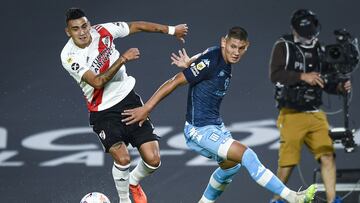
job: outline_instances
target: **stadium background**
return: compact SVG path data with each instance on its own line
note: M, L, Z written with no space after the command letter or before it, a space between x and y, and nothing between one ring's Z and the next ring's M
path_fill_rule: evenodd
M251 46L241 62L234 66L233 76L228 94L222 105L222 114L227 126L234 132L234 137L252 146L266 166L275 172L277 157L277 131L274 124L277 114L274 104L272 86L268 78L268 63L273 43L280 35L289 31L289 19L293 10L300 8L309 8L318 14L322 27L320 37L322 41L328 44L336 42L332 30L345 27L354 35L360 38L359 11L360 2L355 0L341 1L312 0L298 1L272 0L268 1L231 0L217 1L200 0L196 1L183 0L175 1L143 1L139 0L127 1L93 1L77 0L49 1L41 0L35 1L14 0L2 2L0 9L2 24L1 39L0 100L0 202L79 202L82 196L91 191L104 192L113 202L117 197L111 174L111 159L103 154L97 140L88 127L86 106L80 89L72 78L62 67L60 60L60 53L67 40L64 30L64 13L67 8L75 6L83 8L92 24L115 21L131 21L142 20L170 24L187 23L190 29L185 45L166 35L141 33L116 41L117 48L120 52L132 47L139 47L142 58L127 65L128 73L137 78L136 90L146 101L161 83L179 71L176 67L170 65L170 54L185 46L190 56L219 43L220 37L226 33L228 28L234 25L240 25L248 29ZM184 119L187 88L181 88L167 98L151 115L157 130L161 136L162 166L156 173L142 182L151 203L188 203L195 202L199 199L211 173L215 167L213 162L208 162L186 148L181 137ZM218 202L268 202L272 195L254 183L244 169L235 177L233 182ZM359 108L360 96L359 83L360 71L353 73L353 84L354 88L351 106L351 128L360 129L360 112ZM359 151L347 155L339 144L337 151L337 168L355 169L360 168ZM308 151L304 150L301 165L304 178L308 184L312 181L313 171L318 166ZM339 96L324 96L325 110L331 113L341 109L342 102ZM288 186L297 190L303 183L295 170ZM343 117L341 113L328 116L332 126L341 126ZM132 150L134 159L139 156ZM355 140L360 143L359 135Z

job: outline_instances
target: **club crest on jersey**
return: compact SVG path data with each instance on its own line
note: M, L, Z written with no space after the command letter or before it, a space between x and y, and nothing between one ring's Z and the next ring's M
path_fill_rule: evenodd
M72 62L72 58L68 58L67 60L67 64L68 62L69 64Z
M108 47L110 46L110 38L111 37L107 36L103 38L102 37L102 41L105 46Z
M99 134L99 137L103 140L105 140L106 136L105 132L104 131L103 129Z
M75 71L77 71L80 67L81 66L77 63L73 63L71 66L71 69Z

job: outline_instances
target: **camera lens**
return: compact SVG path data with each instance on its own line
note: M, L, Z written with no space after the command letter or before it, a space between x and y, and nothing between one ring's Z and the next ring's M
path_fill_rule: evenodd
M329 51L329 55L334 59L339 59L341 55L341 52L338 47L332 47Z

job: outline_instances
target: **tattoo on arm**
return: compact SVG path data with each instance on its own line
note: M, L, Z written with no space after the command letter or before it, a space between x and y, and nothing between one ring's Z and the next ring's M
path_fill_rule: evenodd
M141 31L146 32L163 33L167 33L167 26L155 23L140 21L136 21L138 22L133 22L129 23L130 30L133 32L139 32Z
M122 65L126 63L127 59L123 56L119 56L121 57L115 61L114 64L112 64L110 68L104 72L99 74L95 77L95 86L99 88L101 88L108 82L112 79L121 67Z

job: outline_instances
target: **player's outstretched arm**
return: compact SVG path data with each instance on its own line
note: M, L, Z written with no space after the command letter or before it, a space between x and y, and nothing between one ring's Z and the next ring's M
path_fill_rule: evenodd
M130 34L136 33L139 32L155 32L173 35L180 40L180 41L185 42L184 38L187 34L188 30L188 28L187 24L181 24L174 26L168 26L160 24L150 22L140 21L135 21L133 22L129 22L128 25L129 23Z
M184 48L180 50L179 50L177 55L174 53L172 53L171 57L170 57L172 61L171 65L175 65L180 68L188 68L191 64L192 63L202 54L200 53L195 55L190 58L189 57L187 54L186 50Z
M132 109L125 110L122 114L122 115L127 116L126 118L121 121L124 122L128 125L133 124L137 122L139 122L139 126L142 126L143 122L147 119L150 113L160 101L170 94L178 87L187 84L187 80L182 72L181 72L177 74L172 78L168 80L159 87L159 88L152 96L144 105L144 106Z
M123 65L127 62L139 58L140 54L139 50L136 48L130 48L130 49L124 52L105 72L97 75L90 70L89 70L83 74L82 80L83 80L90 85L96 89L100 89L104 87L106 83L110 81L122 66Z

